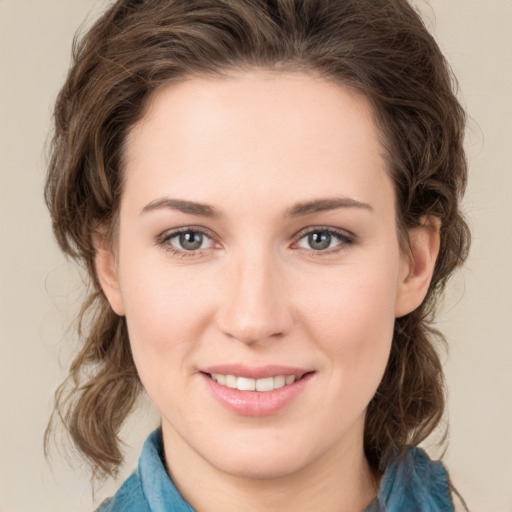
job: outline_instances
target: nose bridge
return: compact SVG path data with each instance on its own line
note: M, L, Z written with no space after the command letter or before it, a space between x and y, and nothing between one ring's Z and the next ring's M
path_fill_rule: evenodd
M233 255L226 273L226 279L223 285L222 303L219 309L219 327L226 334L248 344L256 343L285 334L289 329L291 321L291 313L289 307L284 276L280 268L278 256L270 251L266 251L261 248L249 247Z

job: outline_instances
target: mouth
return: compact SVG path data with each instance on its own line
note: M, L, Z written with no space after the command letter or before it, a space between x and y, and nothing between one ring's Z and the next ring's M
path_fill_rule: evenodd
M257 417L274 415L286 407L290 406L310 385L316 371L282 366L250 367L243 365L223 365L207 368L203 368L200 372L212 395L219 403L233 413L243 416L252 416Z
M279 375L260 378L254 378L232 375L233 374L210 373L205 374L220 385L231 389L235 389L241 391L247 391L270 392L290 385L302 378L309 372L297 375Z

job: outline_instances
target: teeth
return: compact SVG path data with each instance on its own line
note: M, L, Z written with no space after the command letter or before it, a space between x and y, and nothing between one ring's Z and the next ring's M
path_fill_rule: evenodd
M271 377L267 378L265 378L259 379L255 381L255 386L257 391L270 391L274 389L274 379Z
M236 389L237 387L237 379L235 376L231 375L226 375L225 377L226 381L225 385L230 388Z
M286 377L282 376L278 376L273 378L273 385L274 389L277 389L282 387L285 386L286 382ZM290 383L292 383L295 379L295 377L291 375L291 379Z
M293 376L286 376L285 379L285 384L287 385L293 383L295 380L295 376L291 375Z
M236 387L238 390L245 391L254 391L256 388L256 383L255 379L240 377L237 378L237 383Z
M242 391L256 391L265 392L280 388L293 383L296 379L294 375L288 376L279 376L257 379L242 377L237 377L233 375L211 374L211 378L220 384L224 386Z

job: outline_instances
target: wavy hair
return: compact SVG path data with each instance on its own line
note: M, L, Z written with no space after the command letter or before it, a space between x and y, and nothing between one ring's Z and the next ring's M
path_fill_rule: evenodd
M379 126L397 199L397 224L403 250L407 250L407 230L416 227L426 215L441 220L441 244L430 287L421 307L396 320L391 352L385 375L367 410L364 438L365 455L376 472L383 469L388 454L419 443L432 432L444 413L444 373L435 347L442 335L431 326L436 306L449 276L467 257L470 235L459 205L466 185L467 167L463 146L465 114L456 97L456 83L447 62L416 11L404 0L120 0L110 7L80 39L75 39L72 66L56 102L45 195L57 241L65 253L85 266L92 286L78 318L81 348L71 365L68 377L56 392L54 413L47 429L46 444L55 419L61 418L77 448L92 467L94 477L114 476L123 459L119 431L142 389L131 354L125 320L112 311L100 287L95 270L93 236L99 226L107 227L113 239L123 183L123 146L130 129L140 120L153 93L166 85L191 76L220 76L232 70L261 69L310 72L360 92L371 102Z

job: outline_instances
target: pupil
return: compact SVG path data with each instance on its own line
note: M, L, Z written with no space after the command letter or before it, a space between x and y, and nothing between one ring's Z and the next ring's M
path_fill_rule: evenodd
M308 240L311 247L315 250L320 250L328 248L330 244L331 240L331 235L327 233L323 232L314 232L309 235Z
M193 232L186 232L180 234L180 239L179 237L180 244L184 249L189 250L196 250L200 248L202 244L202 239L203 237L201 233Z

